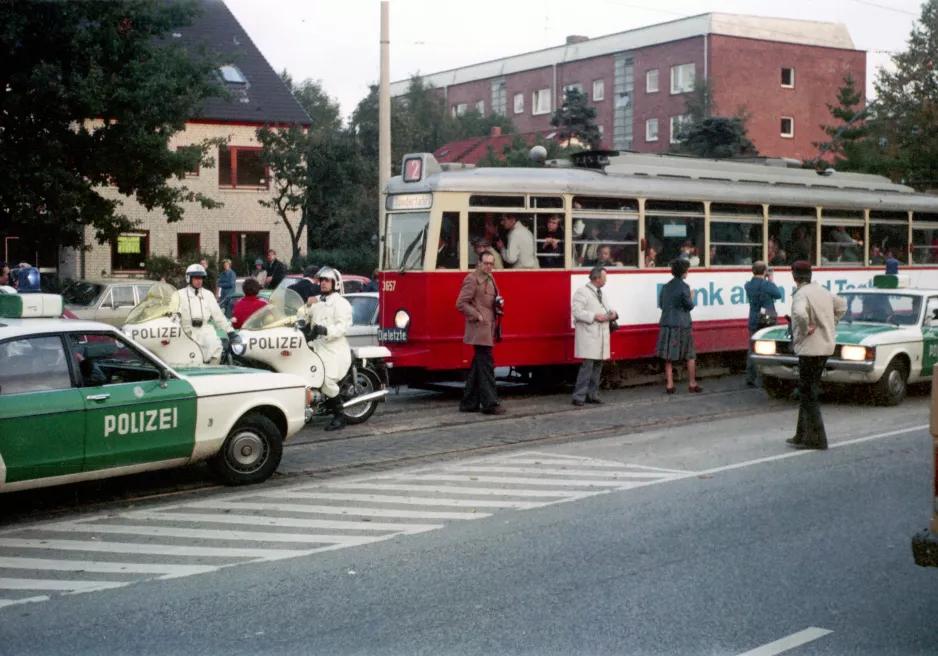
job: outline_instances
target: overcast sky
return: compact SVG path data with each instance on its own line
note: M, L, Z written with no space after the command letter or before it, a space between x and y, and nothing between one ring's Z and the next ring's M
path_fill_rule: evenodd
M846 23L856 48L868 51L868 92L871 96L875 69L889 63L889 51L903 50L914 21L920 14L920 0L680 0L390 0L391 49L391 81L396 81L417 73L430 73L562 44L568 34L579 34L594 37L708 12L720 12ZM287 69L297 79L320 79L328 93L339 101L347 117L379 76L380 0L225 0L230 8L275 70Z

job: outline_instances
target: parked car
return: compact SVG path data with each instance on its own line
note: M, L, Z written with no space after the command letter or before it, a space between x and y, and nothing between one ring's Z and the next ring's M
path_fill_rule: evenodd
M348 341L352 347L369 346L379 346L378 337L379 294L375 292L363 292L359 293L350 293L343 295L351 303L353 315L353 325L348 332Z
M101 322L117 327L122 326L129 312L144 299L154 281L126 279L79 280L73 283L64 290L62 294L66 308L80 319Z
M369 278L352 274L342 274L342 289L339 291L344 294L357 293L363 290L366 285L370 282ZM304 277L300 274L288 274L278 286L278 290L291 287Z

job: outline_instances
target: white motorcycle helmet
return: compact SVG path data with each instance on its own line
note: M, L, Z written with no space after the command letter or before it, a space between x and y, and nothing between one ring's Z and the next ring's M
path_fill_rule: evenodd
M344 293L343 288L341 275L339 271L329 266L325 266L320 269L316 275L317 278L321 280L326 279L333 281L334 291L342 294Z
M191 279L194 277L200 277L204 279L207 275L207 272L201 264L191 264L186 270L186 280L187 284L191 284Z

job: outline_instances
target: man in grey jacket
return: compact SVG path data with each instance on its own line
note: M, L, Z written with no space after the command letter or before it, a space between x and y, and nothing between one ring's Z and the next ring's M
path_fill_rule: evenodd
M796 435L786 441L795 448L826 450L828 446L825 429L818 400L821 379L827 359L834 352L836 343L836 325L846 313L846 301L812 280L811 264L805 261L797 261L792 266L792 272L797 288L792 300L791 323L793 349L799 360L799 377L800 403Z

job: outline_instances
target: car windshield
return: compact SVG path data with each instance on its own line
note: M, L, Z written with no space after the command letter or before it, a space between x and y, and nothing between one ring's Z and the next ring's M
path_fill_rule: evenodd
M152 285L143 301L131 310L125 322L127 324L137 324L147 322L162 317L170 316L179 310L179 301L176 289L166 283L157 283Z
M858 322L877 323L895 325L917 325L919 318L922 300L920 296L905 294L857 293L842 294L847 303L847 311L843 320L850 322Z
M104 285L83 281L79 281L74 283L65 289L62 294L64 303L75 306L90 306L94 305L105 289Z
M351 303L353 318L353 325L371 325L379 299L369 296L358 296L346 299Z
M264 330L294 325L297 318L305 313L305 304L301 297L294 291L289 289L277 289L271 294L267 304L252 314L244 323L243 330L250 331Z

